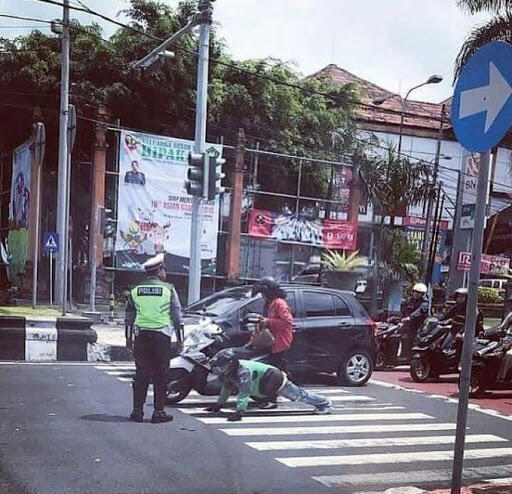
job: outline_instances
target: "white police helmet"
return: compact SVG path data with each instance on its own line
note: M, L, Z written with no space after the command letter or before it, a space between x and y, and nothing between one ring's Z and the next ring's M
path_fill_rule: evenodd
M424 294L428 293L427 292L427 286L423 283L416 283L413 287L413 291L416 292Z
M159 253L142 264L142 266L146 272L150 272L158 270L160 267L164 266L164 257L165 259L164 253Z

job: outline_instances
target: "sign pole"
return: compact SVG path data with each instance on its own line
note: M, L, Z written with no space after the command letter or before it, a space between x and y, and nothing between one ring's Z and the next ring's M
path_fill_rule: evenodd
M474 336L477 319L478 285L480 274L487 196L487 190L489 170L490 152L486 151L481 156L481 164L478 182L475 218L475 225L472 244L472 257L467 301L465 333L462 354L457 421L451 489L451 494L459 494L461 489L464 452L464 448L470 385L472 357Z
M51 250L49 253L49 302L51 307L53 304L53 276L52 267L53 269L52 263L53 253Z

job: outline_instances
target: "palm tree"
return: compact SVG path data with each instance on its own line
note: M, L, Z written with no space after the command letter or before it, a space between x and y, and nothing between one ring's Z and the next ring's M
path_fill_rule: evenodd
M472 55L480 48L487 43L498 40L503 40L512 43L512 0L457 0L458 5L463 9L473 14L486 11L495 15L486 23L473 29L465 41L456 59L455 78L458 77L462 69Z

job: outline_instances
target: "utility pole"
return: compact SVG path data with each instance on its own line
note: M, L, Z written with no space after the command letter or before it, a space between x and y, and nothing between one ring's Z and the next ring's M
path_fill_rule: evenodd
M429 261L426 254L430 244L430 238L433 203L433 198L431 195L428 200L427 214L424 235L422 250L422 259L425 270L427 272ZM433 175L433 186L436 187L438 175L440 156L440 152L443 133L443 128L445 116L445 106L443 103L441 111L441 117L439 127Z
M63 0L63 14L61 44L61 83L60 106L59 145L58 174L57 209L57 222L56 229L60 239L63 244L67 242L66 233L66 223L69 219L66 217L67 173L68 154L67 145L68 118L69 82L69 49L70 45L69 24L69 0ZM65 290L66 267L65 260L65 250L62 246L57 253L55 278L56 284L56 300L58 300L62 302Z
M235 162L233 171L231 175L232 179L232 189L230 207L228 251L228 279L236 279L239 275L240 240L243 190L244 153L245 151L245 132L241 127L238 131L238 140L235 155Z
M194 150L196 154L204 153L206 138L207 108L208 73L209 55L209 43L210 27L212 20L212 6L210 0L199 0L198 10L201 16L200 21L200 31L197 76L196 103L195 137ZM201 243L202 223L201 198L194 196L192 200L192 207L189 274L188 299L189 304L199 300L200 296L201 272Z

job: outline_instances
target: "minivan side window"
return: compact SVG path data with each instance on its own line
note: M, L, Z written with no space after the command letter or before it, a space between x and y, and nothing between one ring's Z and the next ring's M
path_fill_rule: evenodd
M262 315L263 315L264 301L265 300L261 297L259 298L254 300L247 304L241 311L241 316L242 318L246 316L247 314L252 313L256 313Z
M340 297L336 296L334 296L335 314L338 316L350 316L352 315L346 303Z
M318 317L335 316L336 314L332 295L322 293L305 291L303 294L305 313L306 317Z
M286 291L286 296L285 300L289 306L293 316L296 317L297 312L296 309L296 303L295 292L293 291Z

